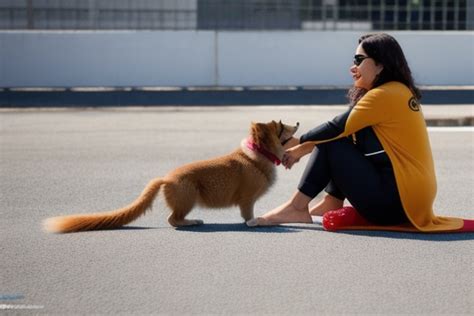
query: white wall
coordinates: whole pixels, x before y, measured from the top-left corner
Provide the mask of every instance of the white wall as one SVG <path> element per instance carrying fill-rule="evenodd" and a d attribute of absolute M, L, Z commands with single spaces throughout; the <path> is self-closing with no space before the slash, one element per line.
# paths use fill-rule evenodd
<path fill-rule="evenodd" d="M 213 46 L 214 34 L 210 32 L 114 32 L 10 32 L 0 33 L 0 86 L 123 86 L 162 85 L 207 85 L 214 81 L 214 72 L 208 71 L 214 67 L 215 54 Z"/>
<path fill-rule="evenodd" d="M 248 33 L 239 32 L 231 33 L 219 33 L 219 82 L 223 85 L 349 85 L 351 81 L 349 70 L 357 43 L 359 34 L 342 32 L 296 32 L 270 32 L 260 33 L 256 32 Z"/>
<path fill-rule="evenodd" d="M 167 86 L 262 85 L 327 85 L 346 86 L 351 84 L 349 69 L 360 32 L 318 32 L 314 31 L 274 32 L 224 32 L 202 31 L 78 31 L 54 32 L 2 31 L 0 35 L 0 87 L 18 87 L 39 86 L 43 87 L 66 86 Z M 474 32 L 390 32 L 400 43 L 405 52 L 417 84 L 430 85 L 474 85 Z"/>

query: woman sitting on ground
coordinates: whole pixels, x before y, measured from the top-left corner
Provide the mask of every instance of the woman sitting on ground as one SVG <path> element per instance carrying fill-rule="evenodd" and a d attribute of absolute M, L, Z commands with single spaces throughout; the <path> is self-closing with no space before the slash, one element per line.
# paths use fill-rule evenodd
<path fill-rule="evenodd" d="M 284 155 L 283 164 L 290 169 L 302 156 L 312 153 L 297 190 L 288 201 L 262 216 L 247 222 L 247 226 L 265 226 L 286 223 L 312 223 L 312 215 L 323 215 L 323 226 L 330 230 L 350 228 L 395 226 L 404 229 L 430 232 L 469 229 L 465 223 L 472 226 L 472 221 L 456 218 L 438 217 L 433 214 L 432 207 L 437 190 L 434 164 L 426 126 L 419 102 L 420 93 L 414 82 L 402 49 L 395 39 L 387 34 L 370 34 L 361 37 L 354 58 L 354 64 L 350 69 L 354 82 L 353 88 L 349 91 L 350 107 L 343 113 L 333 119 L 311 130 L 297 139 L 292 140 L 292 147 Z M 313 208 L 309 210 L 309 202 L 325 188 L 327 195 Z M 346 198 L 352 206 L 342 207 Z"/>

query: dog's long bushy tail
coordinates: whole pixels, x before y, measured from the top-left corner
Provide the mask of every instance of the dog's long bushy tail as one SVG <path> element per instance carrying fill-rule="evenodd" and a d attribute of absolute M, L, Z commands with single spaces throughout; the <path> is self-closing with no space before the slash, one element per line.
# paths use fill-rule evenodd
<path fill-rule="evenodd" d="M 93 230 L 118 228 L 127 224 L 133 221 L 145 213 L 152 204 L 161 186 L 165 181 L 159 177 L 150 181 L 142 193 L 134 202 L 127 206 L 113 211 L 100 213 L 88 214 L 83 214 L 55 217 L 44 220 L 44 227 L 46 231 L 57 233 L 66 233 Z"/>

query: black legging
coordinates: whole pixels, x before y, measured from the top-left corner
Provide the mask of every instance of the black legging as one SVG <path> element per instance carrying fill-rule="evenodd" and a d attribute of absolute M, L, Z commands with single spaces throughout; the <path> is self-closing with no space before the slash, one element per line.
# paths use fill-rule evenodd
<path fill-rule="evenodd" d="M 326 187 L 326 191 L 331 195 L 342 200 L 346 198 L 363 217 L 374 224 L 385 225 L 397 225 L 408 221 L 401 203 L 392 168 L 378 168 L 360 151 L 352 143 L 348 138 L 341 139 L 317 145 L 313 151 L 298 187 L 299 191 L 308 196 L 313 198 Z"/>

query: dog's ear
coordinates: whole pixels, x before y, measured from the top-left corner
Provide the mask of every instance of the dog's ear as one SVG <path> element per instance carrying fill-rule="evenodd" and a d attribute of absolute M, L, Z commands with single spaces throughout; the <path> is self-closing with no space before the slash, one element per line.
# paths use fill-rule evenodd
<path fill-rule="evenodd" d="M 252 123 L 251 128 L 251 136 L 253 140 L 257 146 L 265 147 L 265 148 L 269 149 L 274 147 L 276 143 L 280 143 L 276 135 L 272 128 L 273 126 L 272 121 L 270 124 L 258 123 Z M 269 125 L 272 124 L 272 127 Z"/>
<path fill-rule="evenodd" d="M 252 121 L 250 127 L 250 135 L 253 139 L 254 134 L 256 131 L 257 126 L 255 125 L 259 124 Z"/>
<path fill-rule="evenodd" d="M 262 132 L 262 127 L 260 126 L 264 125 L 262 123 L 258 123 L 252 122 L 251 125 L 250 131 L 250 135 L 252 139 L 255 144 L 260 145 L 260 139 L 261 139 L 263 135 Z"/>

